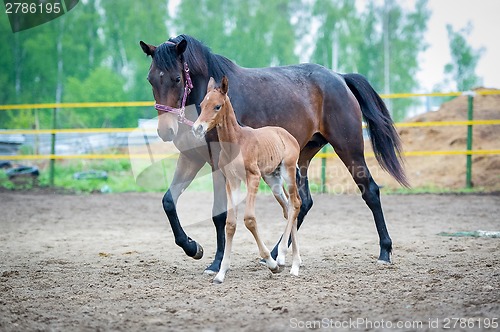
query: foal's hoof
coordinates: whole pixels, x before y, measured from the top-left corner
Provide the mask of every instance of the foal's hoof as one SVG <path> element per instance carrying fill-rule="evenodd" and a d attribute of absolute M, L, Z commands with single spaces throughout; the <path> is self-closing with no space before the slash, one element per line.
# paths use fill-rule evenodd
<path fill-rule="evenodd" d="M 204 253 L 203 247 L 200 244 L 196 243 L 196 247 L 197 249 L 196 253 L 193 257 L 193 259 L 198 260 L 202 258 Z"/>
<path fill-rule="evenodd" d="M 212 281 L 212 284 L 221 284 L 224 282 L 217 279 L 214 278 Z"/>
<path fill-rule="evenodd" d="M 272 273 L 274 274 L 282 272 L 284 268 L 284 266 L 276 265 L 276 267 L 274 268 L 269 268 Z"/>
<path fill-rule="evenodd" d="M 379 259 L 377 260 L 377 264 L 384 265 L 390 265 L 392 264 L 391 261 L 387 261 Z"/>

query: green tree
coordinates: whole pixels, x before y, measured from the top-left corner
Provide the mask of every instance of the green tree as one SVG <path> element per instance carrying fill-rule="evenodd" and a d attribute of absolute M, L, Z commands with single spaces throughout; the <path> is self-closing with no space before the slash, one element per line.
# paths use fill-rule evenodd
<path fill-rule="evenodd" d="M 454 31 L 451 25 L 447 25 L 449 44 L 452 62 L 446 64 L 444 69 L 445 75 L 451 78 L 451 80 L 455 82 L 457 91 L 464 91 L 469 90 L 478 85 L 483 81 L 475 74 L 476 67 L 481 56 L 484 51 L 484 48 L 474 49 L 468 44 L 466 37 L 472 32 L 473 27 L 470 21 L 467 26 L 457 31 Z"/>
<path fill-rule="evenodd" d="M 320 22 L 315 50 L 312 56 L 312 62 L 320 64 L 339 72 L 356 71 L 357 63 L 360 55 L 355 47 L 363 43 L 359 38 L 360 34 L 359 28 L 361 24 L 354 1 L 346 0 L 340 0 L 338 1 L 317 1 L 314 6 L 313 11 L 313 17 Z"/>
<path fill-rule="evenodd" d="M 65 85 L 66 89 L 64 99 L 65 102 L 86 102 L 90 101 L 103 102 L 123 101 L 127 99 L 126 93 L 123 88 L 123 78 L 117 73 L 110 68 L 104 67 L 97 67 L 83 80 L 73 77 L 68 78 Z M 133 127 L 137 125 L 137 115 L 129 108 L 87 108 L 73 110 L 65 109 L 64 114 L 60 114 L 59 121 L 60 127 L 68 128 L 83 127 Z"/>
<path fill-rule="evenodd" d="M 202 41 L 214 51 L 227 57 L 242 66 L 249 67 L 261 67 L 273 65 L 280 65 L 296 63 L 299 59 L 294 52 L 295 46 L 295 28 L 291 22 L 291 18 L 299 0 L 288 1 L 284 0 L 260 0 L 250 1 L 228 0 L 223 1 L 217 0 L 183 0 L 179 6 L 177 15 L 172 23 L 180 33 L 188 34 Z"/>
<path fill-rule="evenodd" d="M 168 1 L 162 0 L 151 0 L 147 1 L 101 1 L 102 11 L 102 38 L 105 49 L 104 62 L 123 77 L 123 87 L 127 93 L 126 100 L 151 100 L 152 96 L 150 87 L 145 80 L 150 62 L 140 49 L 139 44 L 140 39 L 151 44 L 160 44 L 170 37 L 167 32 L 166 22 L 168 18 Z M 150 110 L 145 110 L 145 115 L 151 116 Z"/>
<path fill-rule="evenodd" d="M 362 12 L 358 12 L 352 1 L 340 0 L 329 2 L 318 0 L 315 5 L 314 16 L 320 20 L 319 36 L 313 56 L 313 61 L 331 67 L 333 50 L 337 50 L 338 60 L 332 62 L 339 64 L 335 70 L 342 72 L 356 71 L 366 76 L 373 85 L 377 91 L 395 93 L 412 91 L 418 87 L 416 76 L 418 68 L 418 56 L 426 47 L 426 43 L 422 41 L 430 14 L 427 8 L 427 0 L 417 0 L 414 10 L 406 10 L 394 0 L 387 0 L 382 4 L 376 1 L 371 0 Z M 391 101 L 393 116 L 397 121 L 404 118 L 405 111 L 412 101 L 408 99 Z"/>

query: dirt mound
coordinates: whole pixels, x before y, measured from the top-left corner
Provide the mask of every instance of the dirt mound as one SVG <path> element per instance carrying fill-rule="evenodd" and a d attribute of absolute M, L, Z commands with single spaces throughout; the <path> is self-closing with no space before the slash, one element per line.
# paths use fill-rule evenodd
<path fill-rule="evenodd" d="M 433 155 L 431 156 L 407 156 L 405 165 L 407 174 L 412 187 L 421 187 L 451 189 L 465 188 L 466 155 Z M 466 140 L 467 130 L 466 126 L 441 126 L 437 127 L 404 127 L 398 129 L 405 152 L 418 151 L 464 151 L 466 147 Z M 500 190 L 500 155 L 473 155 L 472 174 L 473 186 L 489 191 Z M 430 112 L 409 119 L 404 122 L 429 122 L 462 121 L 467 120 L 468 96 L 460 96 L 448 102 L 444 103 L 438 111 Z M 327 183 L 329 191 L 338 192 L 351 192 L 356 190 L 354 183 L 338 158 L 327 160 Z M 473 130 L 473 150 L 500 150 L 500 125 L 474 125 Z M 476 95 L 473 100 L 474 120 L 489 120 L 500 119 L 500 95 Z M 391 188 L 400 187 L 386 172 L 382 171 L 373 157 L 367 157 L 367 162 L 374 177 L 379 184 Z M 311 169 L 311 179 L 320 182 L 320 161 L 315 161 Z M 371 153 L 370 144 L 366 144 L 367 154 Z"/>

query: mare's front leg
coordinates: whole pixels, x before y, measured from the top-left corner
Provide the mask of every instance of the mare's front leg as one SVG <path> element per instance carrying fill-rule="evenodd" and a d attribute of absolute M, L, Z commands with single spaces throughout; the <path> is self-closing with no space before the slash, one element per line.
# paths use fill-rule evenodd
<path fill-rule="evenodd" d="M 179 158 L 177 164 L 172 182 L 168 190 L 165 194 L 162 201 L 164 210 L 169 220 L 172 231 L 175 239 L 175 243 L 182 248 L 187 255 L 196 259 L 202 258 L 203 254 L 203 247 L 186 235 L 181 225 L 177 214 L 176 205 L 179 197 L 182 193 L 189 185 L 206 162 L 201 158 L 189 158 L 185 155 L 181 153 Z"/>
<path fill-rule="evenodd" d="M 212 172 L 214 195 L 214 200 L 212 214 L 212 218 L 216 231 L 217 248 L 214 260 L 205 270 L 205 273 L 210 274 L 218 273 L 224 255 L 225 239 L 225 229 L 227 213 L 227 203 L 228 201 L 226 195 L 226 183 L 225 178 L 221 170 L 212 166 Z M 218 160 L 215 160 L 212 165 L 218 165 Z"/>

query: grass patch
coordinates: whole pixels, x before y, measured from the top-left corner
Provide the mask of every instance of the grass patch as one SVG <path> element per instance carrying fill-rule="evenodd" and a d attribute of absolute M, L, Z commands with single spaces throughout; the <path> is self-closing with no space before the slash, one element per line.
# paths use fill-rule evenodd
<path fill-rule="evenodd" d="M 55 161 L 54 187 L 76 193 L 109 192 L 119 193 L 124 192 L 165 192 L 172 180 L 176 165 L 176 160 L 166 160 L 151 165 L 135 176 L 130 161 L 126 159 L 120 160 L 107 159 L 109 160 L 71 160 Z M 11 190 L 26 190 L 35 187 L 50 187 L 50 170 L 47 162 L 41 162 L 35 165 L 40 169 L 40 175 L 36 181 L 30 179 L 16 179 L 11 181 L 6 174 L 6 170 L 0 170 L 0 187 Z M 209 167 L 205 166 L 188 188 L 193 191 L 212 191 L 212 181 Z M 75 173 L 104 170 L 107 174 L 107 179 L 75 179 Z"/>
<path fill-rule="evenodd" d="M 487 193 L 488 191 L 481 187 L 473 188 L 444 188 L 430 185 L 428 186 L 419 187 L 411 188 L 382 188 L 381 193 L 389 195 L 403 195 L 426 194 L 468 194 Z"/>

